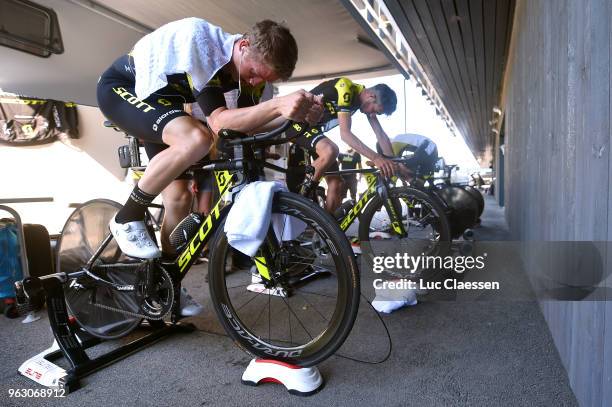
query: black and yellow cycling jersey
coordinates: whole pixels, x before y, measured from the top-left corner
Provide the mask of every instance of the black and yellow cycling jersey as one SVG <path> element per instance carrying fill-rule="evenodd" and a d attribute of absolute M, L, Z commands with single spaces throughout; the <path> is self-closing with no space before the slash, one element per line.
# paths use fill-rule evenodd
<path fill-rule="evenodd" d="M 239 89 L 238 82 L 232 79 L 232 76 L 220 69 L 199 93 L 198 91 L 195 100 L 200 106 L 204 114 L 208 116 L 215 110 L 220 107 L 227 107 L 224 93 L 234 90 Z M 262 96 L 265 86 L 265 82 L 253 87 L 247 84 L 242 84 L 238 98 L 236 107 L 240 108 L 252 106 L 258 104 Z"/>
<path fill-rule="evenodd" d="M 290 136 L 296 132 L 300 133 L 300 136 L 294 139 L 293 142 L 314 153 L 316 143 L 325 137 L 323 133 L 337 126 L 338 124 L 338 113 L 341 112 L 352 114 L 360 108 L 360 94 L 366 88 L 362 85 L 354 83 L 349 79 L 345 77 L 341 77 L 323 82 L 315 87 L 310 92 L 315 95 L 323 95 L 324 111 L 322 117 L 316 125 L 304 128 L 298 124 L 294 125 L 289 131 Z"/>
<path fill-rule="evenodd" d="M 355 151 L 351 153 L 340 153 L 338 156 L 338 161 L 343 171 L 344 170 L 355 169 L 361 166 L 361 155 Z"/>
<path fill-rule="evenodd" d="M 188 73 L 178 73 L 167 76 L 167 85 L 153 93 L 144 100 L 140 100 L 135 93 L 135 70 L 132 57 L 128 54 L 117 59 L 102 75 L 98 83 L 97 95 L 100 108 L 107 118 L 129 133 L 147 142 L 162 143 L 161 136 L 164 126 L 175 117 L 187 115 L 183 108 L 184 104 L 197 102 L 206 116 L 220 107 L 227 107 L 224 93 L 239 88 L 238 82 L 234 80 L 222 69 L 218 71 L 204 88 L 200 90 L 194 89 Z M 248 107 L 258 103 L 265 85 L 263 82 L 260 86 L 252 87 L 245 84 L 237 101 L 237 107 Z"/>
<path fill-rule="evenodd" d="M 366 88 L 362 85 L 354 83 L 349 79 L 345 77 L 341 77 L 332 80 L 326 81 L 318 85 L 309 92 L 315 95 L 322 95 L 325 109 L 322 118 L 319 123 L 320 129 L 324 132 L 336 127 L 338 123 L 338 112 L 346 112 L 352 115 L 360 106 L 359 94 Z"/>
<path fill-rule="evenodd" d="M 234 79 L 222 69 L 218 71 L 204 88 L 200 90 L 194 89 L 188 73 L 179 73 L 166 76 L 168 85 L 142 100 L 137 97 L 135 91 L 135 70 L 132 56 L 128 54 L 117 59 L 100 77 L 97 88 L 98 105 L 105 116 L 123 130 L 143 141 L 149 159 L 168 147 L 162 141 L 163 128 L 174 118 L 189 115 L 184 109 L 185 104 L 197 102 L 206 116 L 221 107 L 228 107 L 223 93 L 240 88 Z M 248 107 L 259 103 L 265 83 L 255 87 L 243 85 L 237 101 L 237 107 Z"/>
<path fill-rule="evenodd" d="M 430 139 L 422 135 L 413 133 L 406 133 L 394 136 L 390 139 L 393 152 L 395 157 L 403 157 L 407 158 L 406 165 L 411 168 L 415 169 L 420 166 L 423 173 L 435 171 L 435 166 L 438 159 L 438 154 L 437 145 Z M 382 150 L 377 142 L 376 147 L 377 151 L 382 154 Z"/>

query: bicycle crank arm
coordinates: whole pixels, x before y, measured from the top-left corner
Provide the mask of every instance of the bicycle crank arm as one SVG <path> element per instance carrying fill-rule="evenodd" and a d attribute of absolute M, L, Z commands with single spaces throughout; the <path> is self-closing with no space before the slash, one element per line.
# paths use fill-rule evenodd
<path fill-rule="evenodd" d="M 294 287 L 304 285 L 310 281 L 317 278 L 322 277 L 326 277 L 332 273 L 329 270 L 325 268 L 312 265 L 308 271 L 305 271 L 295 276 L 290 277 L 287 282 L 289 286 Z"/>
<path fill-rule="evenodd" d="M 101 285 L 112 288 L 112 289 L 123 292 L 131 292 L 135 290 L 135 286 L 127 284 L 128 285 L 117 284 L 106 280 L 93 274 L 89 270 L 81 269 L 80 271 L 70 274 L 70 278 L 74 278 L 74 280 L 70 283 L 70 287 L 78 289 L 81 288 L 87 288 L 88 282 L 78 281 L 78 279 L 83 277 L 88 278 L 94 281 L 96 285 Z"/>

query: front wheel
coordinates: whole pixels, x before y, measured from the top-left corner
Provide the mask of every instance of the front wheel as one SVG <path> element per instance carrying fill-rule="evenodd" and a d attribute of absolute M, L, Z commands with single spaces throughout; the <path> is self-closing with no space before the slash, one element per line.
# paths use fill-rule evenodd
<path fill-rule="evenodd" d="M 275 193 L 272 208 L 272 222 L 279 244 L 269 256 L 272 264 L 267 264 L 267 272 L 260 274 L 261 269 L 254 266 L 232 266 L 232 251 L 221 224 L 211 247 L 209 282 L 212 302 L 223 327 L 232 339 L 249 354 L 263 358 L 274 359 L 301 366 L 313 366 L 331 356 L 342 344 L 349 334 L 357 314 L 360 291 L 358 269 L 349 243 L 332 217 L 308 199 L 292 193 Z"/>
<path fill-rule="evenodd" d="M 451 235 L 449 222 L 443 206 L 422 191 L 409 187 L 401 187 L 389 189 L 389 198 L 400 215 L 405 235 L 400 236 L 394 227 L 380 196 L 376 196 L 367 206 L 360 217 L 359 234 L 361 249 L 366 261 L 371 264 L 373 254 L 381 255 L 385 253 L 389 255 L 395 255 L 391 252 L 405 252 L 412 256 L 426 255 L 424 256 L 446 255 L 450 248 Z"/>

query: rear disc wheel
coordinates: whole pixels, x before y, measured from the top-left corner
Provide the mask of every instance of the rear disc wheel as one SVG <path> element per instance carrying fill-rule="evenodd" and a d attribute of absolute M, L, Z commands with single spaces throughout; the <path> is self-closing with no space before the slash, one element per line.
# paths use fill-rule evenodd
<path fill-rule="evenodd" d="M 139 325 L 143 318 L 131 315 L 127 312 L 138 313 L 139 309 L 138 301 L 133 292 L 123 292 L 88 281 L 84 277 L 68 279 L 64 287 L 64 292 L 69 314 L 73 316 L 81 327 L 92 335 L 104 339 L 112 339 L 125 336 Z M 81 270 L 88 262 L 109 234 L 108 224 L 122 206 L 112 200 L 96 199 L 83 204 L 70 215 L 62 231 L 57 248 L 57 272 L 71 273 Z M 136 285 L 138 276 L 137 269 L 138 263 L 129 264 L 129 260 L 120 250 L 113 238 L 95 261 L 91 271 L 97 276 L 114 283 L 124 285 Z M 122 309 L 128 312 L 113 311 L 108 308 Z"/>

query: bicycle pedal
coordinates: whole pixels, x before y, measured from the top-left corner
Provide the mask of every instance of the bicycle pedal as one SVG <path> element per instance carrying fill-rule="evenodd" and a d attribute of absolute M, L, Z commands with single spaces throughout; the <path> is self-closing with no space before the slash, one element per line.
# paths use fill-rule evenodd
<path fill-rule="evenodd" d="M 309 282 L 319 278 L 328 277 L 332 273 L 326 268 L 315 266 L 310 266 L 309 269 L 302 272 L 289 278 L 287 282 L 290 287 L 295 287 L 307 284 Z"/>

